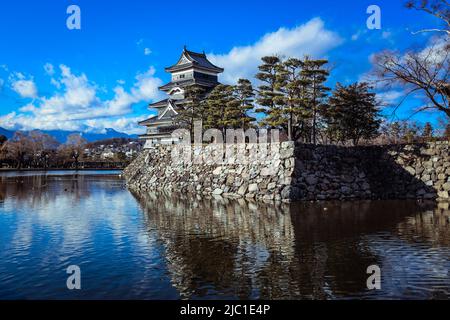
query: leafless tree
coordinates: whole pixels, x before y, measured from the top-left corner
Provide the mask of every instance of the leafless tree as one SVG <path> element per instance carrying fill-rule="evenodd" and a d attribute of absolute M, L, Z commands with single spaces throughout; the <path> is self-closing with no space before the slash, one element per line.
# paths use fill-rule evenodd
<path fill-rule="evenodd" d="M 406 4 L 407 8 L 419 10 L 434 16 L 443 21 L 443 25 L 433 29 L 424 29 L 419 32 L 427 32 L 436 31 L 440 33 L 445 33 L 441 37 L 432 39 L 431 45 L 421 50 L 410 50 L 403 54 L 393 51 L 384 51 L 374 56 L 375 73 L 378 79 L 387 86 L 401 86 L 405 88 L 405 95 L 403 99 L 393 112 L 411 95 L 421 95 L 424 99 L 424 105 L 419 108 L 413 114 L 429 109 L 437 110 L 444 113 L 448 117 L 450 117 L 450 109 L 449 105 L 450 95 L 450 83 L 449 79 L 450 69 L 450 4 L 449 0 L 409 0 Z"/>
<path fill-rule="evenodd" d="M 17 169 L 22 169 L 26 162 L 28 160 L 32 157 L 33 151 L 33 146 L 32 142 L 29 137 L 25 134 L 21 132 L 16 132 L 12 138 L 2 145 L 2 154 L 8 159 L 16 161 L 17 165 Z"/>
<path fill-rule="evenodd" d="M 67 161 L 68 160 L 72 160 L 74 163 L 76 168 L 78 168 L 79 162 L 84 153 L 84 149 L 87 143 L 87 141 L 79 134 L 71 134 L 67 139 L 66 143 L 62 145 L 58 148 L 58 153 L 60 157 Z"/>
<path fill-rule="evenodd" d="M 428 109 L 435 109 L 443 112 L 450 117 L 450 109 L 449 105 L 450 95 L 450 85 L 449 81 L 450 67 L 450 44 L 443 41 L 437 41 L 435 44 L 421 51 L 409 51 L 405 55 L 401 55 L 397 52 L 389 51 L 385 51 L 375 56 L 374 60 L 375 64 L 375 74 L 387 85 L 401 85 L 405 87 L 406 91 L 405 99 L 412 94 L 423 94 L 426 99 L 426 103 L 416 112 Z"/>
<path fill-rule="evenodd" d="M 45 134 L 38 130 L 33 130 L 35 131 L 30 132 L 29 137 L 32 143 L 33 154 L 34 162 L 34 166 L 42 168 L 47 168 L 49 164 L 50 157 L 57 149 L 59 145 L 58 141 L 53 137 L 47 134 Z"/>
<path fill-rule="evenodd" d="M 413 9 L 425 12 L 437 18 L 442 21 L 442 26 L 434 28 L 423 29 L 413 33 L 414 34 L 426 32 L 434 32 L 445 33 L 450 36 L 450 0 L 408 0 L 406 3 L 406 8 Z"/>

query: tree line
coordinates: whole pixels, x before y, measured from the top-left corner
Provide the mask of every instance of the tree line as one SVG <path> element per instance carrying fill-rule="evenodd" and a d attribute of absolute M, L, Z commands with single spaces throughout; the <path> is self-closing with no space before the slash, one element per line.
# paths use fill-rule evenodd
<path fill-rule="evenodd" d="M 93 162 L 104 162 L 104 159 L 96 159 L 95 157 L 86 155 L 86 149 L 94 149 L 98 143 L 111 144 L 115 143 L 114 139 L 106 140 L 102 142 L 90 143 L 79 134 L 72 134 L 68 136 L 66 142 L 62 144 L 58 142 L 55 138 L 38 130 L 27 132 L 17 131 L 9 141 L 5 136 L 0 136 L 0 163 L 17 169 L 28 168 L 38 168 L 42 169 L 55 168 L 69 168 L 78 169 L 82 161 Z M 123 152 L 118 152 L 110 162 L 128 162 L 127 156 Z"/>
<path fill-rule="evenodd" d="M 369 83 L 359 82 L 347 85 L 337 83 L 333 91 L 326 85 L 331 71 L 327 68 L 328 60 L 316 60 L 307 56 L 303 59 L 291 58 L 285 59 L 275 56 L 263 57 L 256 77 L 261 83 L 256 89 L 248 79 L 239 79 L 236 85 L 219 84 L 208 94 L 198 85 L 189 86 L 185 90 L 186 103 L 179 111 L 177 121 L 180 127 L 189 129 L 193 137 L 194 122 L 202 120 L 204 130 L 215 128 L 223 132 L 225 138 L 225 129 L 242 129 L 257 128 L 278 129 L 285 133 L 287 140 L 313 144 L 349 144 L 358 145 L 362 143 L 395 143 L 427 141 L 437 138 L 431 123 L 427 122 L 423 128 L 417 123 L 409 121 L 385 122 L 380 112 L 381 104 Z M 444 124 L 445 129 L 441 137 L 448 140 L 450 133 L 450 123 Z M 259 121 L 255 118 L 258 113 L 264 116 Z"/>
<path fill-rule="evenodd" d="M 48 168 L 52 166 L 58 165 L 62 168 L 69 166 L 78 167 L 78 164 L 84 152 L 87 141 L 78 134 L 73 134 L 68 137 L 66 143 L 60 144 L 54 137 L 37 130 L 28 133 L 16 131 L 11 139 L 1 139 L 3 142 L 0 147 L 0 161 L 12 163 L 14 167 L 20 169 L 25 167 L 32 168 Z"/>
<path fill-rule="evenodd" d="M 177 122 L 181 127 L 191 130 L 192 137 L 194 121 L 201 120 L 204 129 L 217 128 L 223 132 L 227 129 L 269 128 L 282 130 L 289 140 L 315 144 L 319 143 L 348 144 L 358 145 L 362 142 L 370 142 L 390 135 L 394 137 L 401 136 L 399 127 L 406 125 L 394 122 L 387 126 L 380 112 L 381 103 L 377 98 L 372 85 L 366 82 L 358 82 L 347 85 L 337 83 L 332 91 L 327 85 L 331 70 L 326 59 L 313 59 L 307 56 L 302 59 L 292 58 L 283 59 L 277 56 L 265 56 L 262 61 L 255 76 L 259 83 L 258 88 L 253 88 L 252 82 L 247 79 L 239 79 L 236 85 L 217 85 L 208 96 L 202 87 L 195 85 L 186 88 L 185 93 L 186 104 L 180 110 Z M 446 35 L 436 45 L 423 50 L 411 50 L 403 54 L 392 51 L 385 51 L 374 56 L 375 66 L 373 73 L 376 83 L 383 83 L 386 87 L 399 86 L 405 90 L 405 98 L 413 94 L 420 94 L 426 103 L 417 112 L 431 109 L 444 114 L 444 130 L 442 137 L 448 137 L 450 113 L 449 57 L 450 53 L 450 6 L 446 0 L 422 1 L 411 0 L 406 2 L 406 7 L 431 14 L 443 21 L 443 27 L 434 29 Z M 429 122 L 420 131 L 417 124 L 410 126 L 408 121 L 408 128 L 403 140 L 411 141 L 434 137 Z M 261 120 L 256 120 L 256 114 L 264 115 Z M 427 32 L 431 30 L 422 30 L 418 32 Z"/>
<path fill-rule="evenodd" d="M 376 136 L 381 122 L 375 94 L 371 92 L 371 87 L 366 83 L 357 83 L 346 86 L 338 83 L 334 91 L 325 86 L 330 73 L 327 68 L 328 60 L 317 60 L 307 57 L 303 59 L 291 58 L 285 60 L 276 56 L 263 57 L 256 78 L 262 83 L 255 89 L 249 79 L 239 79 L 236 85 L 219 84 L 207 95 L 202 87 L 195 85 L 187 87 L 185 91 L 186 104 L 180 109 L 177 119 L 179 125 L 192 131 L 195 121 L 202 120 L 204 130 L 214 128 L 221 130 L 225 136 L 225 129 L 267 128 L 280 130 L 286 134 L 288 139 L 313 144 L 326 141 L 343 143 L 350 140 L 356 145 L 363 139 L 367 140 Z M 256 117 L 257 113 L 265 115 L 262 120 L 257 121 Z"/>

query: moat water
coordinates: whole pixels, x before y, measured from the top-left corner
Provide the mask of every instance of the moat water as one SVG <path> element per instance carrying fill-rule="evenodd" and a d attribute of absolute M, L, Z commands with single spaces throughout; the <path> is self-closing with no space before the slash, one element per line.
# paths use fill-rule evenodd
<path fill-rule="evenodd" d="M 450 299 L 450 211 L 447 204 L 419 203 L 412 201 L 380 201 L 305 203 L 275 205 L 218 199 L 199 199 L 185 195 L 148 194 L 144 196 L 130 193 L 118 172 L 100 172 L 0 173 L 0 299 L 353 299 Z M 375 264 L 381 268 L 381 290 L 367 290 L 367 267 Z M 72 264 L 81 268 L 81 290 L 67 290 L 67 270 Z"/>

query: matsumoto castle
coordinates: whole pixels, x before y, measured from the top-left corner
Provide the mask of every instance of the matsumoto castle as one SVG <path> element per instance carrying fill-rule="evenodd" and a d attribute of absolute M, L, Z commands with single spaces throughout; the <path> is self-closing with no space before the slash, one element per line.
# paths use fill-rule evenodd
<path fill-rule="evenodd" d="M 173 131 L 177 129 L 175 119 L 178 114 L 177 109 L 181 107 L 186 102 L 184 94 L 185 87 L 196 84 L 206 90 L 206 94 L 210 93 L 213 88 L 219 84 L 218 79 L 218 74 L 222 73 L 224 69 L 216 66 L 209 61 L 204 53 L 198 53 L 187 50 L 185 47 L 178 62 L 174 65 L 164 69 L 172 75 L 171 82 L 159 88 L 161 90 L 167 93 L 169 97 L 163 100 L 149 105 L 149 109 L 156 109 L 158 114 L 150 118 L 139 123 L 141 125 L 147 127 L 147 133 L 140 137 L 146 141 L 145 148 L 149 148 L 154 145 L 161 144 L 171 144 L 175 143 L 171 135 Z"/>

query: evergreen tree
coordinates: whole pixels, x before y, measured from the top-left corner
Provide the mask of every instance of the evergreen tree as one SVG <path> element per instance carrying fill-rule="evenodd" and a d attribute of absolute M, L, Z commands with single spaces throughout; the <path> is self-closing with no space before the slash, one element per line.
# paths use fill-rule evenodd
<path fill-rule="evenodd" d="M 245 79 L 239 79 L 237 84 L 234 88 L 233 92 L 234 100 L 228 106 L 233 109 L 237 108 L 235 120 L 232 125 L 233 128 L 241 128 L 244 130 L 246 130 L 252 126 L 253 122 L 257 120 L 247 114 L 254 109 L 254 99 L 255 95 L 252 84 L 249 80 Z"/>
<path fill-rule="evenodd" d="M 274 100 L 280 111 L 280 115 L 284 120 L 285 124 L 283 125 L 288 135 L 289 140 L 297 140 L 300 136 L 304 126 L 304 119 L 308 117 L 308 111 L 304 108 L 305 98 L 304 96 L 305 90 L 304 82 L 301 74 L 303 63 L 300 59 L 291 58 L 281 64 L 279 74 L 277 80 L 276 89 L 283 94 L 275 97 Z"/>
<path fill-rule="evenodd" d="M 310 120 L 311 124 L 311 137 L 309 141 L 316 145 L 317 141 L 317 137 L 319 114 L 320 110 L 325 110 L 326 104 L 326 99 L 331 88 L 326 87 L 324 83 L 328 80 L 329 72 L 323 67 L 329 62 L 326 60 L 314 60 L 306 56 L 302 63 L 301 80 L 305 89 L 305 108 L 309 111 L 311 118 Z"/>
<path fill-rule="evenodd" d="M 220 84 L 214 88 L 205 101 L 204 118 L 205 120 L 204 125 L 205 129 L 214 128 L 221 130 L 225 136 L 225 129 L 247 129 L 255 119 L 247 115 L 247 112 L 253 108 L 253 97 L 254 95 L 252 86 L 249 80 L 240 79 L 237 86 L 233 86 Z"/>
<path fill-rule="evenodd" d="M 275 56 L 262 57 L 263 64 L 258 67 L 259 71 L 255 77 L 262 82 L 258 89 L 257 103 L 262 107 L 255 111 L 263 113 L 267 116 L 262 122 L 262 124 L 274 128 L 282 128 L 285 121 L 282 110 L 278 106 L 276 102 L 278 97 L 282 95 L 282 93 L 278 92 L 277 88 L 280 75 L 281 65 L 281 59 Z"/>
<path fill-rule="evenodd" d="M 357 83 L 347 86 L 343 86 L 338 83 L 332 95 L 329 100 L 329 107 L 324 114 L 328 124 L 329 129 L 336 138 L 343 142 L 351 139 L 354 145 L 358 145 L 362 139 L 370 139 L 375 138 L 378 134 L 381 122 L 379 118 L 379 110 L 377 106 L 376 94 L 369 92 L 370 88 L 367 83 Z"/>
<path fill-rule="evenodd" d="M 290 140 L 298 140 L 303 132 L 306 141 L 316 143 L 317 139 L 317 131 L 319 115 L 319 110 L 325 105 L 327 94 L 330 89 L 325 86 L 329 73 L 323 66 L 329 62 L 326 60 L 313 60 L 307 57 L 303 60 L 291 58 L 284 62 L 277 57 L 263 57 L 263 63 L 259 68 L 260 72 L 255 76 L 264 83 L 259 88 L 259 92 L 257 101 L 263 108 L 256 111 L 265 113 L 266 117 L 263 122 L 263 124 L 286 131 Z M 306 134 L 309 128 L 311 128 L 310 132 Z"/>
<path fill-rule="evenodd" d="M 229 103 L 233 100 L 233 88 L 228 85 L 219 84 L 213 89 L 206 99 L 204 105 L 204 128 L 206 129 L 215 128 L 221 130 L 223 133 L 229 123 L 232 119 L 234 115 L 228 108 Z"/>
<path fill-rule="evenodd" d="M 176 120 L 179 126 L 189 130 L 191 134 L 191 139 L 193 139 L 194 129 L 194 122 L 198 120 L 203 120 L 203 112 L 204 106 L 203 102 L 205 95 L 205 90 L 198 85 L 194 84 L 185 88 L 185 94 L 184 94 L 186 102 L 177 110 L 178 114 Z"/>

